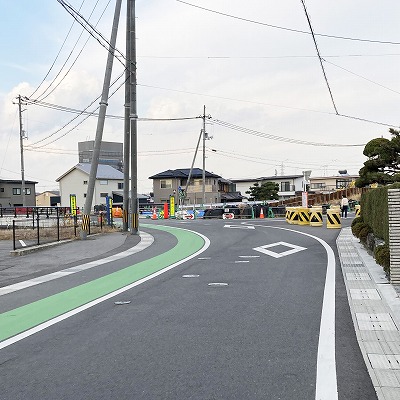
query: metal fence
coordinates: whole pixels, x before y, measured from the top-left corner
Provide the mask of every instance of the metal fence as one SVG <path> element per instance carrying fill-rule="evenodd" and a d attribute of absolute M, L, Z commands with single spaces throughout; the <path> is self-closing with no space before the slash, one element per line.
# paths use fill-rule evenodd
<path fill-rule="evenodd" d="M 28 213 L 26 210 L 12 219 L 12 226 L 13 248 L 14 250 L 65 240 L 76 238 L 80 234 L 81 220 L 80 215 L 72 215 L 66 212 L 60 207 L 47 207 L 47 210 L 40 208 L 29 208 Z M 98 233 L 102 231 L 105 224 L 105 218 L 103 213 L 91 216 L 88 234 Z"/>

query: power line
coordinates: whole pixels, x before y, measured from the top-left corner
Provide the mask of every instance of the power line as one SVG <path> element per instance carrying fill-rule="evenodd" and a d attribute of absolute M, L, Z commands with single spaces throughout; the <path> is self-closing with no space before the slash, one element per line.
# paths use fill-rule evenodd
<path fill-rule="evenodd" d="M 316 40 L 312 26 L 310 18 L 308 14 L 304 0 L 301 0 L 306 16 L 307 20 L 313 40 L 315 47 L 320 63 L 324 77 L 327 86 L 331 99 L 333 106 L 335 110 L 336 114 L 339 114 L 336 106 L 330 86 L 327 77 L 321 57 Z"/>
<path fill-rule="evenodd" d="M 242 127 L 226 122 L 211 118 L 212 122 L 216 124 L 223 127 L 241 132 L 247 134 L 271 140 L 284 142 L 288 143 L 304 145 L 322 147 L 364 147 L 366 143 L 360 144 L 330 144 L 326 143 L 316 142 L 301 140 L 274 135 L 265 133 Z"/>
<path fill-rule="evenodd" d="M 227 17 L 259 25 L 266 26 L 277 29 L 291 32 L 305 34 L 310 35 L 310 32 L 305 31 L 297 29 L 284 27 L 261 22 L 221 12 L 203 7 L 184 1 L 180 0 L 176 0 L 176 1 L 187 5 L 193 7 L 209 12 L 213 13 Z M 368 39 L 357 38 L 325 34 L 319 33 L 315 33 L 316 36 L 319 36 L 329 38 L 345 40 L 373 43 L 383 44 L 400 45 L 400 42 L 391 41 L 387 41 Z"/>

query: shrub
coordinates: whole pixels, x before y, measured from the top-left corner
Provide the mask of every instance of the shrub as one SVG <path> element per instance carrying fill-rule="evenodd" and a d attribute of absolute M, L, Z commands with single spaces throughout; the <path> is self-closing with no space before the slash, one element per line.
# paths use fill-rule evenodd
<path fill-rule="evenodd" d="M 351 227 L 353 235 L 359 238 L 359 234 L 362 229 L 366 226 L 368 225 L 363 222 L 358 222 Z"/>
<path fill-rule="evenodd" d="M 366 242 L 368 234 L 372 233 L 372 231 L 371 227 L 367 224 L 363 223 L 364 226 L 359 230 L 359 236 L 358 236 L 361 241 Z"/>
<path fill-rule="evenodd" d="M 390 275 L 390 252 L 389 247 L 386 243 L 385 245 L 381 245 L 376 247 L 374 254 L 375 259 L 378 264 L 382 266 L 384 270 L 387 275 Z"/>
<path fill-rule="evenodd" d="M 362 216 L 360 216 L 355 218 L 354 218 L 351 224 L 351 228 L 352 227 L 357 224 L 363 222 L 364 222 Z"/>

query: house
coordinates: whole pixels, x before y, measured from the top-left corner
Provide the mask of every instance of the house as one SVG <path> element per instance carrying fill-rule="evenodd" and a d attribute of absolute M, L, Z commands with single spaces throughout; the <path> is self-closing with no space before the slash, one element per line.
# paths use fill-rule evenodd
<path fill-rule="evenodd" d="M 278 184 L 279 188 L 278 195 L 280 200 L 281 200 L 296 196 L 296 192 L 300 192 L 304 190 L 304 175 L 288 175 L 286 176 L 276 176 L 255 178 L 245 179 L 234 179 L 230 180 L 236 185 L 236 190 L 238 190 L 242 195 L 247 196 L 246 192 L 256 183 L 260 184 L 267 182 L 273 182 Z"/>
<path fill-rule="evenodd" d="M 190 172 L 189 168 L 185 169 L 166 170 L 150 177 L 153 181 L 154 203 L 163 203 L 168 201 L 170 196 L 174 196 L 177 203 L 179 195 L 185 188 L 187 184 Z M 242 196 L 236 191 L 235 186 L 231 181 L 224 179 L 220 176 L 205 170 L 205 203 L 208 204 L 225 202 L 230 201 L 242 201 Z M 193 168 L 189 184 L 187 188 L 187 192 L 184 196 L 184 204 L 203 204 L 203 170 L 198 168 Z"/>
<path fill-rule="evenodd" d="M 344 188 L 354 187 L 355 181 L 359 176 L 355 175 L 341 174 L 341 175 L 326 177 L 310 177 L 310 191 L 315 192 L 329 192 Z"/>
<path fill-rule="evenodd" d="M 87 191 L 91 164 L 87 163 L 79 163 L 55 180 L 59 182 L 60 188 L 61 206 L 66 207 L 70 207 L 70 195 L 76 195 L 76 206 L 83 209 Z M 124 174 L 111 166 L 99 164 L 97 171 L 92 204 L 92 208 L 96 205 L 105 204 L 107 195 L 111 197 L 113 191 L 123 190 Z"/>
<path fill-rule="evenodd" d="M 46 191 L 44 192 L 36 195 L 36 206 L 41 207 L 51 207 L 59 205 L 61 203 L 59 191 Z"/>
<path fill-rule="evenodd" d="M 8 180 L 0 179 L 0 207 L 15 207 L 23 205 L 22 194 L 22 180 Z M 35 199 L 35 185 L 37 182 L 33 181 L 29 181 L 25 180 L 25 206 L 33 207 L 36 204 Z"/>

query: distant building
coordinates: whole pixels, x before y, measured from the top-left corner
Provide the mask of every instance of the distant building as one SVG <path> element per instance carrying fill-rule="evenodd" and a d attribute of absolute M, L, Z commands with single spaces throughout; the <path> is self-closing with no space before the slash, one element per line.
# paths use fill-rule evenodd
<path fill-rule="evenodd" d="M 76 204 L 81 210 L 84 206 L 87 191 L 91 164 L 85 163 L 79 163 L 70 169 L 58 178 L 56 180 L 60 186 L 61 206 L 65 207 L 69 207 L 70 203 L 70 195 L 72 194 L 76 196 Z M 92 210 L 95 205 L 105 204 L 107 196 L 111 197 L 114 191 L 123 190 L 124 174 L 111 166 L 98 164 L 92 204 Z"/>
<path fill-rule="evenodd" d="M 338 189 L 346 188 L 354 186 L 356 179 L 360 176 L 356 175 L 340 174 L 342 175 L 323 177 L 310 177 L 310 191 L 317 192 L 325 192 L 334 191 Z"/>
<path fill-rule="evenodd" d="M 286 176 L 276 176 L 255 178 L 245 179 L 232 179 L 232 182 L 236 184 L 236 189 L 241 192 L 242 195 L 248 197 L 249 195 L 245 193 L 256 183 L 260 184 L 267 182 L 273 182 L 278 184 L 279 188 L 278 195 L 281 200 L 293 197 L 299 192 L 303 190 L 303 185 L 304 179 L 303 175 L 288 175 Z"/>
<path fill-rule="evenodd" d="M 0 207 L 18 207 L 23 205 L 22 196 L 22 180 L 6 180 L 0 179 Z M 36 205 L 35 196 L 35 185 L 38 182 L 32 181 L 25 181 L 25 206 L 32 207 Z"/>
<path fill-rule="evenodd" d="M 56 206 L 61 204 L 60 193 L 59 191 L 46 191 L 44 192 L 36 195 L 36 206 L 41 207 L 51 207 Z"/>
<path fill-rule="evenodd" d="M 123 144 L 115 142 L 105 142 L 101 142 L 99 160 L 99 164 L 105 165 L 109 165 L 115 168 L 120 171 L 123 171 Z M 93 158 L 93 154 L 95 141 L 86 141 L 84 142 L 78 142 L 79 163 L 92 163 Z"/>
<path fill-rule="evenodd" d="M 153 180 L 154 203 L 163 203 L 168 201 L 170 196 L 174 196 L 177 203 L 179 199 L 179 188 L 185 189 L 189 177 L 190 169 L 184 169 L 166 170 L 148 178 Z M 243 199 L 240 193 L 236 192 L 235 185 L 230 181 L 222 178 L 221 176 L 205 171 L 205 200 L 206 204 L 226 202 L 239 202 Z M 185 204 L 203 204 L 203 170 L 198 168 L 193 168 L 189 185 L 184 200 Z"/>

